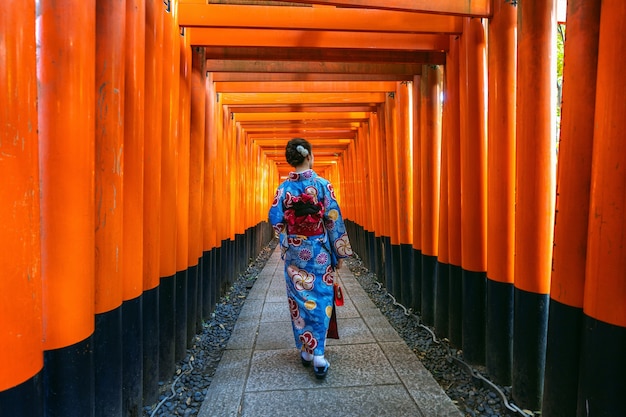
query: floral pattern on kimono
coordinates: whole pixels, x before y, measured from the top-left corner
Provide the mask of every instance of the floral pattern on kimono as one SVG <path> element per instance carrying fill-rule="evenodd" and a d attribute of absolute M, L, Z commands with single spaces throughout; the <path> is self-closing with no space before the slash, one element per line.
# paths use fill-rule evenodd
<path fill-rule="evenodd" d="M 285 280 L 295 342 L 297 348 L 315 355 L 323 355 L 334 301 L 333 276 L 336 260 L 352 256 L 352 251 L 338 203 L 331 182 L 317 175 L 312 169 L 300 173 L 290 172 L 288 179 L 278 187 L 269 212 L 269 220 L 278 237 L 285 266 Z"/>

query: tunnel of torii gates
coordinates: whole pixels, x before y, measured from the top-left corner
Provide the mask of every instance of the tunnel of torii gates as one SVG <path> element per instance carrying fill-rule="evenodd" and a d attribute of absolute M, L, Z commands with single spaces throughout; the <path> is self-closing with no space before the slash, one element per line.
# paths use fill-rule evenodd
<path fill-rule="evenodd" d="M 291 137 L 304 137 L 313 144 L 316 171 L 333 182 L 356 254 L 397 300 L 420 315 L 421 319 L 497 384 L 511 386 L 514 404 L 549 416 L 622 416 L 621 400 L 626 392 L 626 116 L 625 38 L 626 2 L 570 0 L 557 20 L 557 0 L 491 1 L 359 0 L 271 2 L 123 0 L 8 1 L 0 15 L 0 410 L 1 416 L 96 416 L 139 415 L 142 405 L 157 401 L 158 381 L 169 379 L 186 348 L 225 291 L 274 235 L 266 216 L 276 188 L 290 170 L 284 160 L 284 146 Z M 556 129 L 556 22 L 567 21 L 560 129 Z"/>

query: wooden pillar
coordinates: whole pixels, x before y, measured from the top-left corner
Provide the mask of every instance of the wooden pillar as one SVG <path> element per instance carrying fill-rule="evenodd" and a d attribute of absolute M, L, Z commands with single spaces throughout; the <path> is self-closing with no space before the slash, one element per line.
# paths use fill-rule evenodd
<path fill-rule="evenodd" d="M 366 164 L 366 168 L 368 173 L 366 186 L 368 190 L 368 195 L 376 195 L 378 192 L 376 184 L 380 175 L 378 171 L 377 156 L 377 144 L 374 139 L 375 135 L 371 128 L 371 124 L 369 121 L 363 124 L 363 135 L 358 137 L 365 144 L 361 146 L 362 156 Z M 368 268 L 378 275 L 380 266 L 380 253 L 378 243 L 381 237 L 380 222 L 380 216 L 377 215 L 378 205 L 376 201 L 371 201 L 366 207 L 368 214 L 368 222 L 367 239 L 369 252 L 368 256 L 369 260 Z"/>
<path fill-rule="evenodd" d="M 624 349 L 626 345 L 626 248 L 625 242 L 626 234 L 626 143 L 624 139 L 626 104 L 623 98 L 626 93 L 626 83 L 621 70 L 626 62 L 622 52 L 626 46 L 626 40 L 623 35 L 623 23 L 626 16 L 626 3 L 614 0 L 602 1 L 600 24 L 595 109 L 589 224 L 587 246 L 587 259 L 584 292 L 584 325 L 577 416 L 594 415 L 602 416 L 619 415 L 622 411 L 621 397 L 626 390 Z"/>
<path fill-rule="evenodd" d="M 483 23 L 480 18 L 464 18 L 460 66 L 460 101 L 461 115 L 460 119 L 461 133 L 460 149 L 461 155 L 461 207 L 461 219 L 463 294 L 463 340 L 462 345 L 464 358 L 470 363 L 485 364 L 485 337 L 486 267 L 487 162 L 486 101 L 487 86 L 486 73 L 486 35 Z"/>
<path fill-rule="evenodd" d="M 395 169 L 398 180 L 398 218 L 400 261 L 400 300 L 403 305 L 409 306 L 411 302 L 413 269 L 413 253 L 412 249 L 413 235 L 413 177 L 412 173 L 413 163 L 411 149 L 413 145 L 412 114 L 413 107 L 412 94 L 412 84 L 398 82 L 396 87 L 397 105 L 397 116 L 398 120 L 397 127 L 397 162 Z"/>
<path fill-rule="evenodd" d="M 189 36 L 185 36 L 184 28 L 178 28 L 176 7 L 174 3 L 174 27 L 178 35 L 173 42 L 178 42 L 179 73 L 172 81 L 178 85 L 177 119 L 175 123 L 177 131 L 176 138 L 176 167 L 177 171 L 176 196 L 176 274 L 175 309 L 176 319 L 175 328 L 175 362 L 184 359 L 188 342 L 192 342 L 188 339 L 189 280 L 188 268 L 189 240 L 189 177 L 190 139 L 190 123 L 191 51 Z"/>
<path fill-rule="evenodd" d="M 447 109 L 448 118 L 442 125 L 448 141 L 448 234 L 449 256 L 449 319 L 448 325 L 449 339 L 454 346 L 461 347 L 462 343 L 462 268 L 461 239 L 461 167 L 460 144 L 460 67 L 459 58 L 461 41 L 459 36 L 450 38 L 450 49 L 446 58 L 446 84 L 444 105 Z"/>
<path fill-rule="evenodd" d="M 125 0 L 96 0 L 96 74 L 95 87 L 96 91 L 95 180 L 95 237 L 96 241 L 95 300 L 96 326 L 94 336 L 95 396 L 95 416 L 122 416 L 122 323 L 121 306 L 123 294 L 122 272 L 123 268 L 123 182 L 124 160 L 123 146 L 124 124 L 124 94 L 125 27 L 126 9 Z"/>
<path fill-rule="evenodd" d="M 514 336 L 512 380 L 512 395 L 517 404 L 524 408 L 540 409 L 543 386 L 548 309 L 548 298 L 552 261 L 553 230 L 554 226 L 555 175 L 556 23 L 556 1 L 525 0 L 518 7 L 517 85 L 516 163 L 515 272 L 515 289 Z"/>
<path fill-rule="evenodd" d="M 387 290 L 398 299 L 401 293 L 400 250 L 399 221 L 399 206 L 398 177 L 399 173 L 397 169 L 398 151 L 397 107 L 395 92 L 387 94 L 384 106 L 384 127 L 385 159 L 386 167 L 384 171 L 386 182 L 385 186 L 387 187 L 389 195 L 388 204 L 390 232 L 388 246 L 386 254 L 386 278 Z"/>
<path fill-rule="evenodd" d="M 489 73 L 488 130 L 488 163 L 487 270 L 486 345 L 486 359 L 487 371 L 493 381 L 501 385 L 510 385 L 512 363 L 514 271 L 515 223 L 515 122 L 516 100 L 516 33 L 517 7 L 503 0 L 497 0 L 494 4 L 494 14 L 489 24 L 489 42 L 488 57 Z"/>
<path fill-rule="evenodd" d="M 44 1 L 39 4 L 39 15 L 37 20 L 38 74 L 39 88 L 37 102 L 38 109 L 41 205 L 41 235 L 43 296 L 44 386 L 44 410 L 47 415 L 68 415 L 94 416 L 94 384 L 93 345 L 95 290 L 95 268 L 94 255 L 95 241 L 94 166 L 95 145 L 95 43 L 96 11 L 95 0 L 72 0 L 63 2 Z"/>
<path fill-rule="evenodd" d="M 422 173 L 421 167 L 422 163 L 421 158 L 421 127 L 423 122 L 421 118 L 421 75 L 413 75 L 413 130 L 413 163 L 412 167 L 413 177 L 413 204 L 412 208 L 413 212 L 413 271 L 411 291 L 411 302 L 409 306 L 417 311 L 421 311 L 422 295 L 422 195 L 421 191 L 422 183 L 421 177 Z"/>
<path fill-rule="evenodd" d="M 144 152 L 144 192 L 143 213 L 143 295 L 142 299 L 143 319 L 143 391 L 144 404 L 154 404 L 158 399 L 159 363 L 159 290 L 160 266 L 161 177 L 162 121 L 163 79 L 163 23 L 162 2 L 158 0 L 145 0 L 146 35 L 145 40 L 145 61 L 146 65 L 145 82 Z"/>
<path fill-rule="evenodd" d="M 163 82 L 162 119 L 161 186 L 160 251 L 160 286 L 159 290 L 160 346 L 160 357 L 159 372 L 161 380 L 166 380 L 172 376 L 175 369 L 175 334 L 176 324 L 175 308 L 176 302 L 177 236 L 177 213 L 176 209 L 177 197 L 178 166 L 176 157 L 178 140 L 179 99 L 180 57 L 179 30 L 175 20 L 175 14 L 177 2 L 173 1 L 160 8 L 164 14 L 163 47 Z"/>
<path fill-rule="evenodd" d="M 204 285 L 209 283 L 203 279 L 202 271 L 203 265 L 203 223 L 202 211 L 204 180 L 204 167 L 206 104 L 205 48 L 201 47 L 192 47 L 190 119 L 190 165 L 189 180 L 190 184 L 189 195 L 189 254 L 188 259 L 190 276 L 195 277 L 195 293 L 190 296 L 195 297 L 194 317 L 191 323 L 191 329 L 188 328 L 188 337 L 194 335 L 201 329 L 202 321 L 203 289 Z"/>
<path fill-rule="evenodd" d="M 122 281 L 123 285 L 122 324 L 122 404 L 124 412 L 130 415 L 138 415 L 142 412 L 143 392 L 143 332 L 142 313 L 144 229 L 143 215 L 144 195 L 144 137 L 145 59 L 145 0 L 126 0 L 126 42 L 124 76 L 124 163 L 123 186 L 124 191 L 123 206 L 123 232 Z"/>
<path fill-rule="evenodd" d="M 563 102 L 558 157 L 556 212 L 554 235 L 554 248 L 551 277 L 548 328 L 542 410 L 545 417 L 572 416 L 576 414 L 582 338 L 583 309 L 590 199 L 597 66 L 600 17 L 600 2 L 569 0 L 567 7 L 567 34 L 564 57 L 567 63 L 563 76 Z"/>
<path fill-rule="evenodd" d="M 373 150 L 373 154 L 371 155 L 372 167 L 378 175 L 371 179 L 373 192 L 381 196 L 381 199 L 376 199 L 373 203 L 373 209 L 378 211 L 383 209 L 383 203 L 386 191 L 382 184 L 383 176 L 383 145 L 381 137 L 380 118 L 380 106 L 378 106 L 377 111 L 370 113 L 368 122 L 369 128 L 369 138 L 370 146 Z M 375 219 L 376 238 L 375 242 L 377 254 L 376 264 L 378 268 L 374 271 L 382 283 L 385 279 L 385 244 L 388 234 L 386 220 L 380 217 Z"/>
<path fill-rule="evenodd" d="M 423 65 L 421 80 L 421 102 L 420 109 L 421 131 L 420 135 L 421 185 L 421 228 L 422 254 L 421 267 L 422 271 L 421 312 L 422 319 L 426 325 L 434 325 L 435 319 L 435 303 L 437 279 L 436 272 L 439 238 L 438 233 L 439 221 L 441 150 L 441 121 L 442 117 L 441 96 L 443 76 L 441 66 Z"/>
<path fill-rule="evenodd" d="M 444 98 L 442 102 L 441 125 L 442 129 L 441 136 L 441 152 L 439 193 L 440 199 L 438 207 L 438 240 L 436 266 L 436 272 L 435 307 L 434 326 L 437 333 L 440 337 L 448 337 L 449 331 L 449 302 L 450 292 L 449 283 L 450 277 L 448 223 L 448 180 L 449 176 L 448 167 L 448 157 L 450 137 L 449 129 L 445 125 L 450 122 L 450 109 L 446 102 L 445 96 L 447 92 L 448 65 L 443 67 L 442 89 L 441 94 Z"/>
<path fill-rule="evenodd" d="M 217 96 L 211 72 L 207 73 L 205 85 L 206 103 L 206 124 L 205 128 L 206 142 L 204 150 L 204 192 L 202 206 L 203 248 L 203 259 L 204 265 L 203 280 L 208 281 L 208 286 L 203 287 L 203 299 L 202 314 L 203 318 L 209 318 L 217 299 L 217 278 L 215 254 L 217 250 L 217 216 L 215 204 L 216 195 L 214 189 L 217 147 L 216 124 Z"/>
<path fill-rule="evenodd" d="M 3 312 L 0 317 L 0 410 L 8 415 L 31 417 L 43 416 L 42 388 L 40 374 L 43 366 L 41 268 L 39 169 L 37 125 L 37 79 L 35 25 L 35 3 L 15 0 L 7 3 L 0 19 L 0 48 L 3 52 L 0 58 L 0 126 L 4 126 L 0 134 L 0 177 L 2 181 L 0 192 L 0 269 L 3 275 L 0 281 L 0 303 Z"/>

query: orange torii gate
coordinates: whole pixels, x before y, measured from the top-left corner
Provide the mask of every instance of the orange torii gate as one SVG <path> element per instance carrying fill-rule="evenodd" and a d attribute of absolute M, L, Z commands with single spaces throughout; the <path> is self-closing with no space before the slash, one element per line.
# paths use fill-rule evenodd
<path fill-rule="evenodd" d="M 462 351 L 467 362 L 486 366 L 489 378 L 511 387 L 517 405 L 552 416 L 617 413 L 625 379 L 615 372 L 624 368 L 625 294 L 624 218 L 623 79 L 618 72 L 624 40 L 619 32 L 626 10 L 621 1 L 568 2 L 565 80 L 557 178 L 553 47 L 557 1 L 440 1 L 375 0 L 293 1 L 279 7 L 268 2 L 208 4 L 205 0 L 127 0 L 114 5 L 103 0 L 42 2 L 36 16 L 34 2 L 12 0 L 0 20 L 2 132 L 0 147 L 2 256 L 0 339 L 0 409 L 16 415 L 120 413 L 138 409 L 157 398 L 158 379 L 170 376 L 203 317 L 208 317 L 219 296 L 271 236 L 265 218 L 274 189 L 289 170 L 284 161 L 284 143 L 298 135 L 313 142 L 317 170 L 335 183 L 357 253 L 397 299 L 420 314 L 424 322 Z"/>

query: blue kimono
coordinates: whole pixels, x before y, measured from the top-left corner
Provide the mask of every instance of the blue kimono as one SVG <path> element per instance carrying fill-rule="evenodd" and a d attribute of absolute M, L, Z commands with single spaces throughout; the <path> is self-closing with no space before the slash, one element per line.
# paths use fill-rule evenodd
<path fill-rule="evenodd" d="M 329 181 L 319 176 L 311 169 L 300 173 L 291 172 L 287 180 L 279 186 L 269 211 L 269 220 L 280 240 L 282 258 L 285 262 L 285 276 L 295 342 L 298 349 L 316 355 L 324 355 L 325 343 L 334 301 L 333 280 L 334 269 L 338 259 L 352 256 L 352 251 L 332 185 Z"/>

